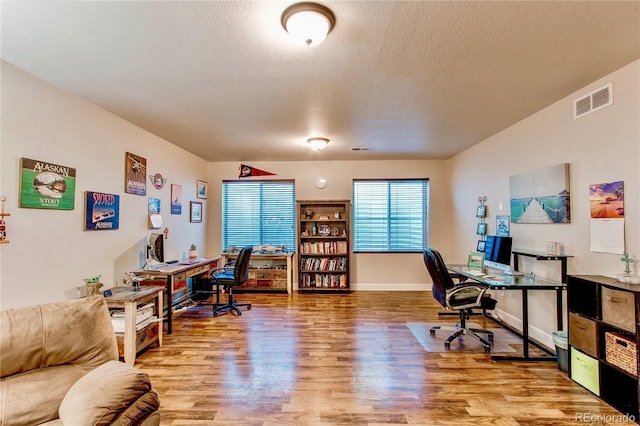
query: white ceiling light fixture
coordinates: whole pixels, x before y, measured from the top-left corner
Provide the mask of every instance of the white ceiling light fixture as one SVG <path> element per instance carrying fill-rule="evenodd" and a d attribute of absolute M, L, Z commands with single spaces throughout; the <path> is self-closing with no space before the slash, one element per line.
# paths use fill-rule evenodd
<path fill-rule="evenodd" d="M 326 7 L 315 3 L 305 2 L 295 4 L 289 7 L 282 13 L 281 22 L 283 27 L 293 38 L 297 43 L 312 47 L 319 45 L 324 41 L 327 35 L 333 28 L 335 24 L 335 17 L 332 11 Z"/>
<path fill-rule="evenodd" d="M 312 149 L 318 151 L 316 150 L 321 150 L 325 148 L 328 144 L 329 143 L 329 139 L 325 138 L 315 137 L 316 138 L 311 138 L 307 140 L 307 141 Z"/>

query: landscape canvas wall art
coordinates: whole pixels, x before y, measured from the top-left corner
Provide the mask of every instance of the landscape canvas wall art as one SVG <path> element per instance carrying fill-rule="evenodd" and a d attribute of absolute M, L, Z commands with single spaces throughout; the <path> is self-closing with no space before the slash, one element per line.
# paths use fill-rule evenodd
<path fill-rule="evenodd" d="M 516 175 L 510 177 L 510 197 L 511 223 L 526 223 L 570 223 L 571 219 L 570 210 L 570 184 L 569 163 L 565 163 Z"/>
<path fill-rule="evenodd" d="M 624 181 L 617 181 L 610 183 L 594 184 L 589 186 L 590 204 L 590 214 L 591 218 L 624 218 Z"/>

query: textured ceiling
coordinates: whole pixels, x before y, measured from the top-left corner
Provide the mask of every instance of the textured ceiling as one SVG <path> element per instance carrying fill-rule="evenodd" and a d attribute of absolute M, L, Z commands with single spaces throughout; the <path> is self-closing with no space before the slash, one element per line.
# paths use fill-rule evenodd
<path fill-rule="evenodd" d="M 384 159 L 448 158 L 640 57 L 640 1 L 322 1 L 336 14 L 336 25 L 323 44 L 314 48 L 300 48 L 290 41 L 280 24 L 280 14 L 292 2 L 272 1 L 219 1 L 1 2 L 1 59 L 87 100 L 209 161 Z M 312 152 L 305 140 L 315 135 L 332 139 L 325 151 Z M 351 147 L 370 147 L 372 151 L 352 152 Z"/>

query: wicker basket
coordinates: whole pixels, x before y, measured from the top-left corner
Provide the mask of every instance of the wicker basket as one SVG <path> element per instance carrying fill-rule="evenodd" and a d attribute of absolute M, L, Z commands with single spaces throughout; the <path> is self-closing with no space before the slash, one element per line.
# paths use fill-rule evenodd
<path fill-rule="evenodd" d="M 617 333 L 606 332 L 605 335 L 606 360 L 610 363 L 631 374 L 635 377 L 638 377 L 637 370 L 638 363 L 637 356 L 636 343 L 630 339 Z"/>

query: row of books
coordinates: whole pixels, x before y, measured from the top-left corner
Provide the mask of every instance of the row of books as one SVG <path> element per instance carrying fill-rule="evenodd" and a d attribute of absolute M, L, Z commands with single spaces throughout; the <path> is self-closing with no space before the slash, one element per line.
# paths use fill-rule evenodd
<path fill-rule="evenodd" d="M 155 314 L 155 305 L 153 302 L 141 306 L 137 309 L 136 316 L 136 330 L 141 330 L 149 324 L 158 320 L 158 318 Z M 124 310 L 111 310 L 111 320 L 115 333 L 124 333 L 125 329 L 125 315 Z"/>
<path fill-rule="evenodd" d="M 323 241 L 321 242 L 305 242 L 301 243 L 301 254 L 347 254 L 347 241 Z"/>
<path fill-rule="evenodd" d="M 303 273 L 301 276 L 301 280 L 300 287 L 305 288 L 347 288 L 347 278 L 346 274 L 342 274 L 338 275 L 334 274 L 307 274 Z"/>
<path fill-rule="evenodd" d="M 347 269 L 347 257 L 337 257 L 333 258 L 325 257 L 305 257 L 303 256 L 301 260 L 301 270 L 306 271 L 312 271 L 316 270 L 327 271 L 343 271 Z"/>

